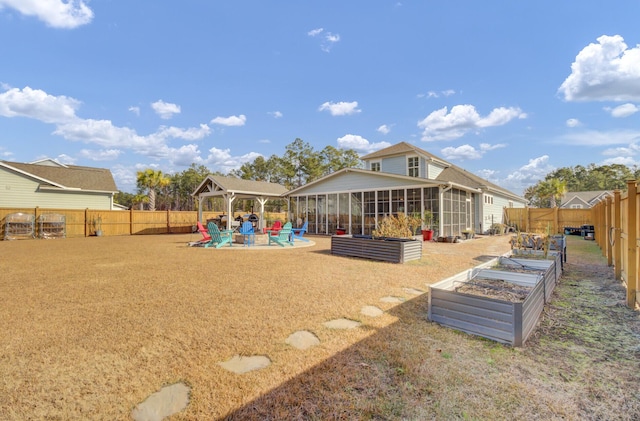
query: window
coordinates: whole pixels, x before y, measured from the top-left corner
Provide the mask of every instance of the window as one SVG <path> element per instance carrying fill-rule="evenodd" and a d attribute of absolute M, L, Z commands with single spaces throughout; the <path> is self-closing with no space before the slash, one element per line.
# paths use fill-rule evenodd
<path fill-rule="evenodd" d="M 381 170 L 381 165 L 380 161 L 376 161 L 378 162 L 371 162 L 370 166 L 371 170 L 371 171 L 380 172 Z"/>
<path fill-rule="evenodd" d="M 578 204 L 573 204 L 569 207 L 572 209 L 582 209 L 582 205 Z"/>
<path fill-rule="evenodd" d="M 419 158 L 417 157 L 408 157 L 407 162 L 408 176 L 415 177 L 419 177 Z"/>
<path fill-rule="evenodd" d="M 484 195 L 484 203 L 487 204 L 493 204 L 493 196 L 488 195 Z"/>

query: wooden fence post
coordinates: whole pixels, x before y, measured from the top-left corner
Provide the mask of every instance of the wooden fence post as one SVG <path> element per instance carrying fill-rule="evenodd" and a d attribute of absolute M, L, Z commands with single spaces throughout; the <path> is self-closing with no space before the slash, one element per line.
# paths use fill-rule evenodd
<path fill-rule="evenodd" d="M 613 265 L 611 228 L 612 224 L 611 211 L 612 213 L 612 200 L 610 196 L 607 196 L 606 200 L 605 213 L 605 228 L 604 233 L 606 251 L 607 261 L 608 267 Z"/>
<path fill-rule="evenodd" d="M 637 181 L 627 181 L 628 190 L 627 225 L 628 243 L 627 241 L 628 252 L 627 256 L 628 260 L 627 269 L 627 275 L 628 279 L 626 280 L 627 286 L 627 306 L 631 308 L 635 308 L 637 286 L 638 278 L 637 255 L 637 220 L 638 216 L 637 201 Z"/>
<path fill-rule="evenodd" d="M 133 214 L 134 216 L 133 206 L 132 206 L 129 213 L 130 217 L 129 230 L 130 230 L 129 235 L 133 235 Z"/>
<path fill-rule="evenodd" d="M 614 243 L 613 249 L 614 261 L 614 272 L 616 280 L 621 280 L 621 262 L 622 264 L 621 255 L 621 190 L 614 190 L 614 201 L 613 205 L 614 209 L 614 214 L 613 227 L 614 235 L 613 239 Z"/>
<path fill-rule="evenodd" d="M 556 205 L 553 209 L 553 228 L 552 233 L 555 234 L 559 233 L 559 209 Z"/>

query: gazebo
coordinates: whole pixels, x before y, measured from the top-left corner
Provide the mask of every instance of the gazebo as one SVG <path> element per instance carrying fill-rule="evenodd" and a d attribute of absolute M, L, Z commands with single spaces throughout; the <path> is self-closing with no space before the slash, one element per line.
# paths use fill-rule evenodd
<path fill-rule="evenodd" d="M 192 194 L 193 197 L 197 197 L 199 202 L 198 211 L 198 220 L 202 220 L 202 205 L 204 200 L 211 197 L 221 197 L 224 199 L 227 216 L 227 229 L 231 229 L 232 223 L 233 202 L 237 199 L 251 199 L 256 201 L 260 204 L 259 221 L 259 228 L 264 228 L 264 205 L 271 199 L 284 199 L 283 194 L 289 192 L 284 186 L 274 183 L 259 181 L 248 180 L 231 177 L 213 175 L 209 175 L 197 188 Z"/>

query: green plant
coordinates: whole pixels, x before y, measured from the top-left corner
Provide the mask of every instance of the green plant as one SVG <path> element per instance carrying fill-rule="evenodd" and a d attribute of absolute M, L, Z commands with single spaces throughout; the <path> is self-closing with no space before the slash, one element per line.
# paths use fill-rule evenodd
<path fill-rule="evenodd" d="M 423 229 L 431 229 L 435 219 L 434 220 L 434 215 L 432 211 L 430 210 L 425 210 L 423 216 Z"/>

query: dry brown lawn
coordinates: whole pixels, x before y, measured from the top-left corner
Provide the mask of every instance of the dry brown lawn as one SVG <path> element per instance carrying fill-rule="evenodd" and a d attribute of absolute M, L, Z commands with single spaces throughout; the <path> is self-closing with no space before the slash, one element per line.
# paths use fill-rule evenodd
<path fill-rule="evenodd" d="M 423 259 L 402 265 L 331 256 L 329 237 L 311 237 L 317 244 L 306 248 L 266 250 L 188 248 L 186 242 L 197 240 L 197 235 L 166 235 L 7 241 L 0 242 L 0 376 L 0 420 L 126 420 L 135 406 L 163 386 L 181 381 L 192 387 L 188 408 L 170 418 L 176 420 L 244 419 L 303 420 L 350 419 L 637 419 L 640 409 L 640 332 L 638 315 L 620 304 L 625 295 L 591 242 L 570 238 L 568 268 L 536 335 L 520 350 L 447 329 L 426 321 L 428 294 L 413 295 L 409 289 L 428 290 L 426 286 L 509 250 L 508 237 L 484 237 L 458 244 L 424 243 Z M 268 368 L 239 375 L 226 371 L 217 364 L 236 356 L 266 355 L 272 363 Z M 287 345 L 284 340 L 297 329 L 313 332 L 322 343 L 304 352 Z M 331 331 L 322 324 L 337 317 L 361 321 L 361 328 Z M 377 318 L 361 315 L 362 307 L 374 305 L 386 312 Z M 386 295 L 404 298 L 400 305 L 380 302 Z"/>

